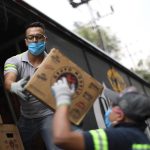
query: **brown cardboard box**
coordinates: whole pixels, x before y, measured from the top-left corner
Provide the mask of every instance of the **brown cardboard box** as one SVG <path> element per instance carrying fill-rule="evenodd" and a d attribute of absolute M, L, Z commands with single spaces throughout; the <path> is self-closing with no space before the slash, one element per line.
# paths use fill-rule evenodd
<path fill-rule="evenodd" d="M 80 124 L 80 123 L 87 113 L 96 99 L 101 93 L 103 88 L 101 84 L 88 74 L 84 71 L 78 66 L 65 56 L 57 49 L 52 49 L 48 55 L 44 60 L 38 69 L 28 83 L 25 88 L 31 93 L 37 97 L 37 98 L 50 107 L 55 110 L 55 101 L 52 93 L 50 89 L 50 85 L 52 85 L 52 84 L 63 76 L 67 78 L 68 83 L 74 83 L 76 88 L 76 91 L 74 95 L 73 94 L 72 103 L 70 109 L 69 118 L 73 123 L 77 125 Z"/>
<path fill-rule="evenodd" d="M 0 124 L 0 150 L 24 150 L 24 149 L 21 138 L 20 139 L 20 135 L 17 127 L 15 126 L 17 125 L 11 124 Z"/>

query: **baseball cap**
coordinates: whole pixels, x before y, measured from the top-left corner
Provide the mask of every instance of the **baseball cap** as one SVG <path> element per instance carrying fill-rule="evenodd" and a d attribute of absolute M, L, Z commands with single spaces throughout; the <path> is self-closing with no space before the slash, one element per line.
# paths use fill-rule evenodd
<path fill-rule="evenodd" d="M 143 94 L 138 92 L 138 91 L 135 86 L 130 86 L 120 93 L 117 93 L 109 89 L 105 88 L 104 91 L 104 95 L 111 100 L 112 104 L 112 106 L 119 106 L 124 112 L 127 117 L 135 121 L 143 121 L 149 118 L 150 116 L 150 98 L 147 96 Z"/>

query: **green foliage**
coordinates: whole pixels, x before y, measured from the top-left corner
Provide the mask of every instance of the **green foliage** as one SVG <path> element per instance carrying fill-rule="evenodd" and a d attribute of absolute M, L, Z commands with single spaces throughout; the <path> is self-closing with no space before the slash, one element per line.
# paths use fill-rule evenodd
<path fill-rule="evenodd" d="M 149 71 L 142 69 L 144 70 L 140 69 L 141 70 L 136 69 L 133 71 L 146 81 L 150 83 L 150 72 L 147 72 Z"/>
<path fill-rule="evenodd" d="M 95 30 L 91 30 L 91 28 L 87 27 L 81 27 L 77 29 L 76 32 L 83 37 L 94 44 L 98 46 L 99 42 L 99 37 L 96 31 Z"/>
<path fill-rule="evenodd" d="M 134 71 L 132 72 L 134 72 L 141 77 L 141 78 L 150 83 L 150 74 L 149 69 L 150 71 L 149 65 L 150 67 L 150 63 L 149 59 L 147 60 L 141 60 L 143 59 L 139 60 L 139 61 L 136 68 L 132 70 Z"/>
<path fill-rule="evenodd" d="M 117 39 L 115 35 L 111 35 L 111 31 L 107 28 L 105 28 L 105 29 L 101 27 L 101 28 L 98 26 L 94 28 L 91 27 L 87 25 L 81 25 L 81 23 L 76 23 L 75 25 L 76 29 L 73 31 L 75 32 L 81 36 L 82 37 L 89 41 L 95 45 L 101 48 L 102 50 L 104 46 L 104 51 L 110 55 L 114 57 L 113 58 L 119 59 L 119 58 L 120 46 L 119 48 L 120 41 Z"/>

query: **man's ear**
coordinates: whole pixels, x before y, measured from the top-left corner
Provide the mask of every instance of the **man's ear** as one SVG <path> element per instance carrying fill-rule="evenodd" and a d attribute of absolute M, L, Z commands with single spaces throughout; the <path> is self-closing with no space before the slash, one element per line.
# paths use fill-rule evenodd
<path fill-rule="evenodd" d="M 28 42 L 26 38 L 25 41 L 26 46 L 28 46 Z"/>
<path fill-rule="evenodd" d="M 116 114 L 116 121 L 118 122 L 122 122 L 124 120 L 125 116 L 125 115 L 123 111 L 119 106 L 115 106 L 114 108 L 113 106 L 113 110 Z"/>
<path fill-rule="evenodd" d="M 48 37 L 46 36 L 44 40 L 46 43 L 48 41 Z"/>

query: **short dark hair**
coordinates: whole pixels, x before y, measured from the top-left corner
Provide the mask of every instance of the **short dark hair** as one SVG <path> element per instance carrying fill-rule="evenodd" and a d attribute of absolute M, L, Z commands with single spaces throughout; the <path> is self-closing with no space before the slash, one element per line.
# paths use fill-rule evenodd
<path fill-rule="evenodd" d="M 26 26 L 25 31 L 29 28 L 32 27 L 41 27 L 45 33 L 45 25 L 42 23 L 37 21 L 37 22 L 30 23 L 30 24 Z"/>

